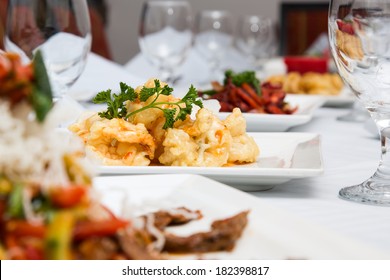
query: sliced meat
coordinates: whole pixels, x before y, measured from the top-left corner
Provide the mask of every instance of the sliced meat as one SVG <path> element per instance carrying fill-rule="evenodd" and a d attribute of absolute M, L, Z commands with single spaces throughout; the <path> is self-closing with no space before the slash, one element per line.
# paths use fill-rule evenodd
<path fill-rule="evenodd" d="M 171 253 L 201 253 L 226 250 L 231 251 L 234 247 L 237 240 L 241 235 L 248 222 L 248 215 L 249 211 L 245 211 L 226 219 L 214 221 L 209 232 L 203 232 L 194 234 L 187 237 L 181 237 L 171 234 L 166 234 L 166 240 L 164 248 L 164 251 Z"/>

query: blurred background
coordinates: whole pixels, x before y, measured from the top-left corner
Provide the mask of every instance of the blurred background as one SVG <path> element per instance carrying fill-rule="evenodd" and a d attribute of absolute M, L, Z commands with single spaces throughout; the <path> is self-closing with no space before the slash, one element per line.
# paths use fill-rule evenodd
<path fill-rule="evenodd" d="M 246 15 L 257 15 L 266 17 L 272 20 L 275 29 L 277 50 L 275 55 L 302 55 L 323 33 L 327 33 L 327 16 L 329 1 L 319 0 L 223 0 L 189 0 L 194 18 L 201 11 L 214 9 L 225 10 L 231 13 L 233 26 L 233 32 L 237 32 L 239 18 Z M 88 0 L 92 26 L 92 51 L 120 64 L 126 64 L 140 52 L 138 39 L 141 14 L 143 4 L 147 0 Z M 1 20 L 0 33 L 2 32 L 6 17 L 7 3 L 11 0 L 0 0 L 0 16 Z M 23 4 L 26 0 L 17 0 Z"/>
<path fill-rule="evenodd" d="M 189 0 L 194 15 L 200 11 L 208 9 L 223 9 L 231 12 L 235 21 L 241 15 L 247 15 L 256 14 L 266 16 L 272 19 L 279 30 L 286 19 L 285 15 L 282 23 L 281 12 L 282 3 L 295 4 L 293 3 L 306 4 L 308 8 L 313 4 L 320 5 L 318 9 L 312 10 L 308 13 L 303 10 L 298 9 L 296 15 L 292 15 L 292 20 L 296 23 L 288 26 L 294 30 L 283 34 L 296 37 L 298 31 L 304 38 L 308 33 L 310 38 L 303 40 L 294 40 L 295 42 L 299 41 L 304 49 L 313 42 L 323 29 L 327 30 L 327 17 L 328 1 L 320 0 L 226 0 Z M 139 52 L 138 35 L 138 28 L 142 7 L 144 0 L 105 0 L 107 17 L 106 26 L 107 37 L 113 60 L 123 65 Z M 279 31 L 279 36 L 281 36 L 283 32 Z M 283 54 L 295 54 L 286 52 Z M 281 41 L 284 38 L 280 37 Z"/>

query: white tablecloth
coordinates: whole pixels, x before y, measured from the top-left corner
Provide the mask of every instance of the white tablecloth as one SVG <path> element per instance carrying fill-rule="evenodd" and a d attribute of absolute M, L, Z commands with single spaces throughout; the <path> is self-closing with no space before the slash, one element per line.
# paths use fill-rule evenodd
<path fill-rule="evenodd" d="M 390 207 L 371 206 L 342 200 L 338 196 L 338 191 L 342 187 L 359 183 L 370 176 L 375 170 L 379 160 L 380 145 L 378 139 L 363 128 L 363 124 L 338 121 L 336 117 L 347 113 L 349 109 L 335 108 L 321 108 L 316 111 L 313 119 L 310 123 L 294 128 L 290 131 L 320 133 L 322 141 L 322 149 L 325 171 L 323 175 L 318 177 L 305 179 L 294 180 L 267 191 L 250 193 L 277 207 L 285 210 L 312 223 L 320 225 L 348 237 L 390 253 Z M 73 91 L 88 90 L 92 92 L 104 89 L 108 86 L 112 86 L 112 82 L 123 81 L 135 86 L 146 75 L 145 68 L 146 62 L 139 56 L 127 64 L 125 68 L 92 54 L 89 59 L 87 68 L 80 80 Z M 127 73 L 125 69 L 132 71 Z"/>

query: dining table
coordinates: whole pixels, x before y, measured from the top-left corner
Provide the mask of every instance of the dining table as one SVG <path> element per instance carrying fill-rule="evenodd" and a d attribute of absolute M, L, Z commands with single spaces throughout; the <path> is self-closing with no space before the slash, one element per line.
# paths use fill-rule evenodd
<path fill-rule="evenodd" d="M 317 109 L 308 123 L 291 128 L 285 132 L 285 137 L 289 137 L 289 133 L 313 133 L 319 135 L 323 170 L 321 175 L 308 178 L 294 179 L 282 184 L 273 186 L 267 191 L 252 191 L 247 193 L 260 201 L 271 205 L 308 222 L 365 245 L 370 246 L 380 251 L 390 255 L 390 207 L 368 205 L 344 200 L 338 196 L 339 190 L 343 187 L 360 183 L 371 176 L 375 170 L 380 160 L 380 141 L 374 129 L 367 129 L 372 123 L 338 121 L 337 117 L 347 114 L 351 110 L 350 106 L 339 106 L 327 107 L 323 106 Z M 134 87 L 141 84 L 158 72 L 140 53 L 123 66 L 92 53 L 88 57 L 87 66 L 80 78 L 71 90 L 69 95 L 80 102 L 81 106 L 94 106 L 86 101 L 93 93 L 110 88 L 118 87 L 120 80 Z M 188 85 L 193 77 L 202 79 L 208 76 L 204 71 L 198 68 L 207 65 L 202 61 L 193 52 L 191 61 L 184 65 L 181 69 L 184 77 L 179 77 L 178 87 Z M 247 65 L 242 65 L 234 69 L 244 70 Z M 358 258 L 365 259 L 364 254 Z M 235 65 L 227 65 L 224 67 L 232 67 Z"/>

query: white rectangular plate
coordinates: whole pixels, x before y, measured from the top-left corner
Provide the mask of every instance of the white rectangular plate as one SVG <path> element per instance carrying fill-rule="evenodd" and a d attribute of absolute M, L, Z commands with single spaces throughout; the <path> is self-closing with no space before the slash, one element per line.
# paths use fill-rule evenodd
<path fill-rule="evenodd" d="M 102 202 L 119 215 L 127 210 L 135 215 L 137 211 L 151 211 L 183 206 L 193 210 L 200 209 L 205 217 L 200 220 L 192 222 L 184 226 L 174 227 L 174 233 L 181 235 L 188 235 L 195 232 L 207 231 L 212 221 L 218 219 L 225 218 L 244 210 L 250 210 L 249 221 L 247 226 L 232 252 L 209 253 L 202 255 L 172 256 L 176 258 L 229 259 L 366 259 L 390 259 L 388 255 L 350 239 L 345 238 L 323 228 L 310 224 L 266 203 L 264 199 L 260 199 L 204 177 L 195 175 L 174 175 L 155 175 L 100 177 L 94 179 L 94 186 L 102 195 Z M 117 204 L 123 204 L 123 210 Z"/>
<path fill-rule="evenodd" d="M 98 172 L 105 175 L 114 174 L 130 175 L 139 174 L 199 174 L 217 180 L 244 190 L 266 190 L 295 178 L 300 178 L 316 176 L 322 174 L 323 170 L 322 158 L 320 144 L 320 138 L 317 134 L 305 133 L 249 133 L 254 139 L 260 149 L 260 155 L 256 162 L 251 164 L 246 164 L 229 167 L 189 167 L 167 166 L 99 166 Z"/>
<path fill-rule="evenodd" d="M 314 112 L 318 107 L 322 106 L 325 100 L 322 96 L 314 96 L 300 95 L 288 94 L 285 99 L 286 102 L 290 103 L 292 107 L 298 106 L 298 111 L 291 115 L 271 114 L 243 113 L 247 123 L 247 131 L 252 132 L 282 132 L 287 130 L 292 127 L 306 123 L 310 121 Z M 231 113 L 218 113 L 219 119 L 224 119 Z"/>
<path fill-rule="evenodd" d="M 298 94 L 289 94 L 287 95 L 292 95 L 304 97 L 310 97 L 314 96 L 321 97 L 323 101 L 323 106 L 330 107 L 347 107 L 352 105 L 355 100 L 355 96 L 354 95 L 349 88 L 345 87 L 344 88 L 338 95 L 322 95 L 316 94 L 318 95 Z"/>

